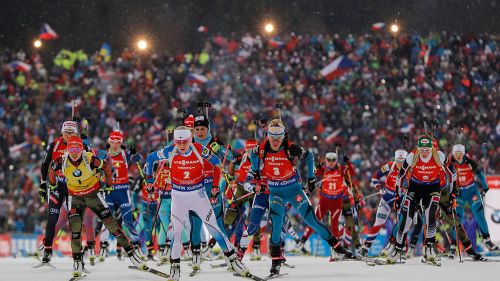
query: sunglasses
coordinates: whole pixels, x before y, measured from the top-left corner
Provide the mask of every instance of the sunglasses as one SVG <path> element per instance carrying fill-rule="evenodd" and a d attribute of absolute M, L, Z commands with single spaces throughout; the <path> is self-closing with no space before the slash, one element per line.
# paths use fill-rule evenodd
<path fill-rule="evenodd" d="M 326 158 L 326 161 L 330 162 L 334 162 L 337 161 L 337 158 Z"/>
<path fill-rule="evenodd" d="M 71 153 L 78 153 L 82 151 L 82 148 L 78 147 L 70 147 L 72 148 L 68 148 L 68 152 Z"/>
<path fill-rule="evenodd" d="M 190 141 L 186 139 L 187 140 L 176 140 L 175 143 L 178 144 L 186 144 Z"/>

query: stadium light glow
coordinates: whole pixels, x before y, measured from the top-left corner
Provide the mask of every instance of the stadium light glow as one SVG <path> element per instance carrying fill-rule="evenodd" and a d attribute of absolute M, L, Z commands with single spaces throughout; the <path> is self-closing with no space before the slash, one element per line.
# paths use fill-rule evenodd
<path fill-rule="evenodd" d="M 142 39 L 141 39 L 137 41 L 137 48 L 142 51 L 147 49 L 148 47 L 148 42 L 146 40 Z"/>
<path fill-rule="evenodd" d="M 33 45 L 35 48 L 39 48 L 43 45 L 42 44 L 41 40 L 37 39 L 35 40 L 34 40 Z"/>
<path fill-rule="evenodd" d="M 398 25 L 394 23 L 395 24 L 392 24 L 390 28 L 391 30 L 391 32 L 396 33 L 399 31 L 399 27 Z"/>
<path fill-rule="evenodd" d="M 271 23 L 266 23 L 264 27 L 264 30 L 268 33 L 272 33 L 274 30 L 274 25 Z"/>

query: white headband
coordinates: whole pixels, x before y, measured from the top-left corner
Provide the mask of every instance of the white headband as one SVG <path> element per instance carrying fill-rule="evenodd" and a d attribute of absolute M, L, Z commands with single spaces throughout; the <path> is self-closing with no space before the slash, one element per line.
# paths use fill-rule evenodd
<path fill-rule="evenodd" d="M 77 126 L 76 122 L 72 121 L 65 121 L 62 126 L 61 131 L 62 132 L 78 133 L 77 132 Z"/>
<path fill-rule="evenodd" d="M 453 153 L 458 152 L 466 153 L 465 152 L 465 147 L 461 144 L 457 144 L 453 146 L 452 151 Z"/>
<path fill-rule="evenodd" d="M 407 155 L 408 155 L 407 151 L 402 149 L 399 149 L 395 151 L 395 160 L 402 159 L 402 160 L 406 159 Z"/>
<path fill-rule="evenodd" d="M 174 140 L 190 140 L 192 138 L 191 134 L 191 130 L 181 129 L 174 131 Z"/>

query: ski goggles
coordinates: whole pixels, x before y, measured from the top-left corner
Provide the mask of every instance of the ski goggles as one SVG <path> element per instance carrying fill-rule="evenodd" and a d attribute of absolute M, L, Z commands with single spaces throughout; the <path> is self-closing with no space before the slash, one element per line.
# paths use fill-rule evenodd
<path fill-rule="evenodd" d="M 68 130 L 63 131 L 61 132 L 62 134 L 71 135 L 77 135 L 77 132 Z"/>
<path fill-rule="evenodd" d="M 285 129 L 282 127 L 270 127 L 267 133 L 269 138 L 272 139 L 283 139 L 285 134 Z"/>
<path fill-rule="evenodd" d="M 325 160 L 328 162 L 333 162 L 337 161 L 338 157 L 336 153 L 335 153 L 329 152 L 331 153 L 327 153 L 325 157 Z"/>
<path fill-rule="evenodd" d="M 80 147 L 69 147 L 68 150 L 69 153 L 80 153 L 83 149 Z"/>

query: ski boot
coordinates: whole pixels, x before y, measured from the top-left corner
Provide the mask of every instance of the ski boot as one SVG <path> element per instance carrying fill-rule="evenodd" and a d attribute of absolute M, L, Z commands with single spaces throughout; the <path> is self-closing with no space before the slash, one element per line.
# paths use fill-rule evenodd
<path fill-rule="evenodd" d="M 135 250 L 136 253 L 141 260 L 145 261 L 147 260 L 147 256 L 143 253 L 141 243 L 140 241 L 134 241 L 136 242 L 132 242 L 132 245 Z"/>
<path fill-rule="evenodd" d="M 423 255 L 422 262 L 431 264 L 436 265 L 440 265 L 438 262 L 437 255 L 435 251 L 435 244 L 430 242 L 427 242 L 425 246 L 424 257 Z"/>
<path fill-rule="evenodd" d="M 329 262 L 333 262 L 341 260 L 344 258 L 344 255 L 337 253 L 332 247 L 331 251 L 331 255 L 329 261 Z"/>
<path fill-rule="evenodd" d="M 93 266 L 95 265 L 96 256 L 95 249 L 95 241 L 87 241 L 87 245 L 86 246 L 87 250 L 86 253 L 88 257 L 89 261 L 92 267 Z"/>
<path fill-rule="evenodd" d="M 123 247 L 118 246 L 117 249 L 117 256 L 118 260 L 122 261 L 123 259 L 124 261 L 124 257 L 122 251 L 123 253 L 122 248 Z"/>
<path fill-rule="evenodd" d="M 82 272 L 86 269 L 84 267 L 85 265 L 83 261 L 82 253 L 76 253 L 78 254 L 73 254 L 73 258 L 74 260 L 72 276 L 75 277 L 80 277 L 82 276 Z"/>
<path fill-rule="evenodd" d="M 154 250 L 148 250 L 147 259 L 147 260 L 152 261 L 157 261 L 154 256 Z"/>
<path fill-rule="evenodd" d="M 38 260 L 40 261 L 41 257 L 44 255 L 44 248 L 45 250 L 44 242 L 42 242 L 42 243 L 38 248 L 33 254 L 33 257 Z"/>
<path fill-rule="evenodd" d="M 336 256 L 340 259 L 354 259 L 355 257 L 353 253 L 342 246 L 341 243 L 337 242 L 336 244 L 333 243 L 332 238 L 336 240 L 333 236 L 327 240 L 332 247 L 332 252 L 335 252 Z"/>
<path fill-rule="evenodd" d="M 305 241 L 300 240 L 296 247 L 293 251 L 294 252 L 299 254 L 308 255 L 309 255 L 309 253 L 305 248 Z"/>
<path fill-rule="evenodd" d="M 272 264 L 270 271 L 270 276 L 280 274 L 281 265 L 282 263 L 280 259 L 279 258 L 275 259 L 273 257 Z"/>
<path fill-rule="evenodd" d="M 403 250 L 401 254 L 401 258 L 404 262 L 405 261 L 408 259 L 407 254 L 408 248 L 409 247 L 405 246 L 404 245 Z"/>
<path fill-rule="evenodd" d="M 390 244 L 392 245 L 387 253 L 386 259 L 388 264 L 394 264 L 402 259 L 402 257 L 403 247 L 399 245 L 394 245 Z"/>
<path fill-rule="evenodd" d="M 248 248 L 242 248 L 241 246 L 239 247 L 238 248 L 236 254 L 238 259 L 239 259 L 241 262 L 243 258 L 247 249 Z"/>
<path fill-rule="evenodd" d="M 381 251 L 380 256 L 383 257 L 387 257 L 389 253 L 393 251 L 394 244 L 396 244 L 396 240 L 392 235 L 387 244 Z"/>
<path fill-rule="evenodd" d="M 183 246 L 184 251 L 182 256 L 181 259 L 185 261 L 188 261 L 192 259 L 192 255 L 189 245 L 189 243 L 184 243 Z"/>
<path fill-rule="evenodd" d="M 109 257 L 108 256 L 108 252 L 109 242 L 107 241 L 101 241 L 100 244 L 100 249 L 98 259 L 100 262 L 104 262 L 105 258 Z"/>
<path fill-rule="evenodd" d="M 180 259 L 176 259 L 175 262 L 173 259 L 172 261 L 170 269 L 170 275 L 167 281 L 178 281 L 180 277 Z"/>
<path fill-rule="evenodd" d="M 201 254 L 202 258 L 207 260 L 211 259 L 212 255 L 212 248 L 207 245 L 205 244 L 207 243 L 202 243 L 201 252 Z"/>
<path fill-rule="evenodd" d="M 450 246 L 450 250 L 447 256 L 450 259 L 454 259 L 456 254 L 457 248 L 455 244 L 451 244 Z"/>
<path fill-rule="evenodd" d="M 167 240 L 165 247 L 166 248 L 162 251 L 160 251 L 159 255 L 161 255 L 160 260 L 160 265 L 164 265 L 165 264 L 169 261 L 171 254 L 171 244 L 170 240 Z"/>
<path fill-rule="evenodd" d="M 369 248 L 365 245 L 363 245 L 359 251 L 359 255 L 363 257 L 367 257 L 368 256 Z"/>
<path fill-rule="evenodd" d="M 191 267 L 193 271 L 194 272 L 199 271 L 201 268 L 201 249 L 198 247 L 196 247 L 192 249 L 192 260 Z"/>
<path fill-rule="evenodd" d="M 52 247 L 47 247 L 49 246 L 45 247 L 43 252 L 42 263 L 47 264 L 51 262 L 52 254 Z"/>
<path fill-rule="evenodd" d="M 166 245 L 159 245 L 158 250 L 158 259 L 159 261 L 157 265 L 162 266 L 160 265 L 164 265 L 167 261 L 167 256 L 166 258 L 165 255 L 165 251 Z M 165 259 L 163 258 L 165 257 Z"/>
<path fill-rule="evenodd" d="M 415 249 L 415 245 L 414 244 L 410 244 L 408 250 L 406 254 L 407 258 L 411 258 L 416 257 Z"/>
<path fill-rule="evenodd" d="M 128 246 L 130 247 L 125 247 L 124 250 L 126 251 L 127 255 L 134 266 L 141 270 L 145 270 L 148 268 L 144 261 L 141 258 L 136 251 L 133 246 Z"/>
<path fill-rule="evenodd" d="M 488 250 L 489 251 L 498 251 L 499 249 L 499 247 L 492 242 L 489 236 L 486 238 L 484 238 L 484 245 Z"/>
<path fill-rule="evenodd" d="M 394 248 L 394 244 L 390 242 L 381 250 L 380 256 L 383 257 L 388 257 L 389 255 L 389 253 L 393 252 Z"/>
<path fill-rule="evenodd" d="M 231 265 L 229 258 L 224 254 L 223 253 L 223 258 L 225 262 L 226 266 L 226 270 L 232 272 L 234 271 Z"/>
<path fill-rule="evenodd" d="M 248 268 L 238 259 L 237 255 L 234 250 L 229 251 L 231 252 L 225 253 L 225 255 L 228 259 L 230 265 L 233 270 L 240 275 L 244 277 L 246 277 L 246 276 L 249 272 Z"/>
<path fill-rule="evenodd" d="M 473 248 L 472 245 L 469 244 L 468 246 L 464 245 L 465 249 L 465 251 L 473 260 L 477 261 L 482 260 L 484 259 L 481 254 L 477 253 Z"/>
<path fill-rule="evenodd" d="M 262 260 L 262 256 L 260 250 L 260 245 L 254 243 L 253 248 L 251 255 L 250 261 L 260 261 Z"/>

